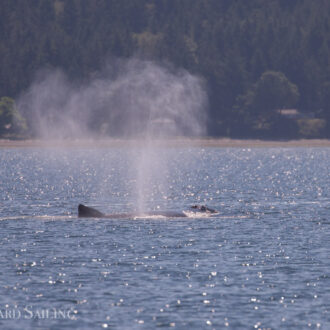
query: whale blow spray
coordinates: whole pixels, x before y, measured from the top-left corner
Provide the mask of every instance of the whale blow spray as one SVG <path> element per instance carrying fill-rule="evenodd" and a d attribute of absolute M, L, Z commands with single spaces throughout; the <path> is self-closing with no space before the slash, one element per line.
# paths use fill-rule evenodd
<path fill-rule="evenodd" d="M 114 137 L 129 139 L 131 147 L 132 160 L 136 173 L 136 191 L 139 208 L 144 208 L 147 200 L 153 202 L 156 196 L 165 195 L 169 178 L 166 155 L 159 146 L 159 141 L 186 136 L 198 136 L 206 134 L 207 95 L 203 80 L 182 69 L 177 69 L 168 64 L 161 64 L 150 61 L 145 61 L 133 58 L 126 60 L 115 60 L 109 63 L 99 72 L 82 82 L 72 81 L 60 70 L 43 70 L 38 73 L 34 82 L 28 90 L 22 94 L 18 101 L 18 106 L 20 110 L 28 119 L 30 127 L 35 137 L 43 139 L 54 139 L 59 140 Z"/>

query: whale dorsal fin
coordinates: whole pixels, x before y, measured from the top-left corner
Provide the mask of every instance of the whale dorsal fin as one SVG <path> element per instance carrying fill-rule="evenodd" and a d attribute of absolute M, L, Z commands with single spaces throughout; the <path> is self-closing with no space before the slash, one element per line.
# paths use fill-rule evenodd
<path fill-rule="evenodd" d="M 85 206 L 86 205 L 79 204 L 78 209 L 78 217 L 88 217 L 101 218 L 105 216 L 104 214 L 97 210 L 93 208 Z"/>

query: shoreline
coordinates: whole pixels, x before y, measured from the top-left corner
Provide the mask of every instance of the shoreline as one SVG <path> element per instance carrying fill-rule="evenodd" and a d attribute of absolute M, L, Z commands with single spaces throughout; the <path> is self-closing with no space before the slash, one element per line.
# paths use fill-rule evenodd
<path fill-rule="evenodd" d="M 281 141 L 273 140 L 265 140 L 249 139 L 245 140 L 241 139 L 217 138 L 172 138 L 174 139 L 160 140 L 153 140 L 152 146 L 167 147 L 205 147 L 234 148 L 279 148 L 302 147 L 306 147 L 310 148 L 317 147 L 330 147 L 330 139 L 308 139 Z M 61 140 L 44 140 L 36 139 L 18 140 L 0 139 L 0 148 L 102 148 L 125 147 L 139 147 L 147 145 L 148 141 L 140 139 L 133 140 L 125 139 L 83 139 Z"/>

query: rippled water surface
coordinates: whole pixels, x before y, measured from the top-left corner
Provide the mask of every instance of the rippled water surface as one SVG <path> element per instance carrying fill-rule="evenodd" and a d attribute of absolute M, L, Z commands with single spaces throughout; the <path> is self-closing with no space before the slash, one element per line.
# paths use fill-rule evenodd
<path fill-rule="evenodd" d="M 92 149 L 32 149 L 0 149 L 0 227 L 0 327 L 8 329 L 84 328 L 151 329 L 159 327 L 186 329 L 228 328 L 239 329 L 269 328 L 330 329 L 330 148 L 256 149 L 232 149 L 218 148 L 167 149 L 142 157 L 139 151 L 128 148 Z M 142 205 L 149 210 L 186 210 L 192 204 L 206 204 L 218 210 L 218 214 L 210 217 L 137 219 L 79 219 L 76 215 L 79 202 L 95 207 L 106 213 L 117 213 L 138 210 Z"/>

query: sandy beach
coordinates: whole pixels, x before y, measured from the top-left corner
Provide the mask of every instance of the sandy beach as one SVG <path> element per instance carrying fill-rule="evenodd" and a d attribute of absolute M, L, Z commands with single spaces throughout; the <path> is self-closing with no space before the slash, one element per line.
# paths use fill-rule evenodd
<path fill-rule="evenodd" d="M 280 147 L 284 148 L 295 147 L 330 147 L 330 140 L 326 139 L 307 139 L 283 141 L 251 140 L 220 138 L 177 138 L 179 139 L 155 140 L 152 141 L 153 145 L 159 146 L 176 147 L 212 147 L 229 148 L 233 147 L 244 148 L 275 148 Z M 0 139 L 0 148 L 101 148 L 142 146 L 146 144 L 146 140 L 113 139 L 88 139 L 44 140 L 38 139 L 18 140 Z"/>

